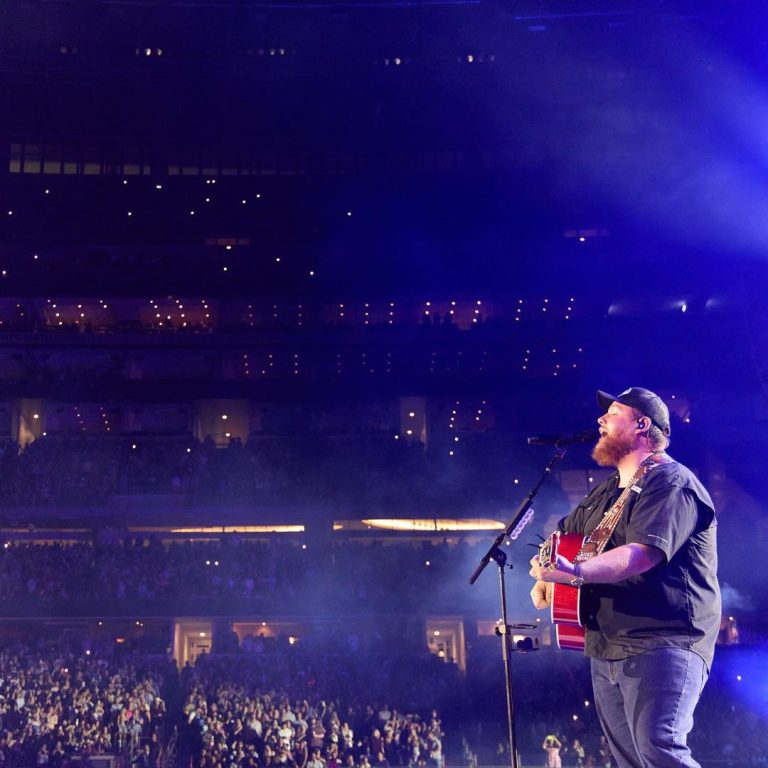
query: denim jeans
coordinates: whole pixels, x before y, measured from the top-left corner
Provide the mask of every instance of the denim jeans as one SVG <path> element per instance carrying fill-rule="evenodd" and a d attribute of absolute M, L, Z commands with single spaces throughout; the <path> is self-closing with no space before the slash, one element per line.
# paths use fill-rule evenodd
<path fill-rule="evenodd" d="M 702 658 L 694 652 L 679 648 L 664 647 L 616 661 L 591 658 L 591 674 L 597 712 L 614 757 L 620 768 L 699 768 L 687 744 L 687 737 L 693 725 L 693 713 L 708 676 L 708 670 Z"/>

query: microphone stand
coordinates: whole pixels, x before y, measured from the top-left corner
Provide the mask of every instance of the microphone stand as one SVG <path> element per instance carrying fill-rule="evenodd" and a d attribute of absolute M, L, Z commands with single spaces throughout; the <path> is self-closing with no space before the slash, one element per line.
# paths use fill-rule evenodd
<path fill-rule="evenodd" d="M 495 632 L 501 637 L 505 678 L 507 718 L 511 768 L 520 768 L 520 761 L 517 746 L 515 727 L 515 713 L 512 690 L 511 665 L 511 628 L 508 622 L 504 569 L 507 563 L 507 554 L 501 548 L 506 537 L 516 539 L 533 514 L 531 505 L 541 486 L 552 473 L 554 467 L 566 454 L 566 446 L 556 445 L 555 452 L 538 481 L 517 509 L 504 531 L 498 535 L 469 578 L 469 582 L 472 586 L 492 559 L 498 567 L 502 622 Z"/>

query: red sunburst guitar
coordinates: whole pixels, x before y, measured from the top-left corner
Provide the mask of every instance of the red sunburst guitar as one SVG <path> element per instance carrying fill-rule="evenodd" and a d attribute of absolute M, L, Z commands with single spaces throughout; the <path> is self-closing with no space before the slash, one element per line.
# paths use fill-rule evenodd
<path fill-rule="evenodd" d="M 583 651 L 585 634 L 581 600 L 581 589 L 568 584 L 554 583 L 551 606 L 551 619 L 555 627 L 558 647 L 562 649 Z M 572 562 L 582 548 L 585 538 L 582 534 L 555 532 L 540 546 L 539 561 L 542 566 L 555 563 L 559 553 Z"/>

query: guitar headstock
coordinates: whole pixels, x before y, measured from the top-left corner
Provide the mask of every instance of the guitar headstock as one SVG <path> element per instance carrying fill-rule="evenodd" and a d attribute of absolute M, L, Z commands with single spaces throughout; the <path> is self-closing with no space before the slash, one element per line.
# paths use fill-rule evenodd
<path fill-rule="evenodd" d="M 559 531 L 555 531 L 539 546 L 539 564 L 541 567 L 554 566 L 556 562 L 560 533 Z"/>

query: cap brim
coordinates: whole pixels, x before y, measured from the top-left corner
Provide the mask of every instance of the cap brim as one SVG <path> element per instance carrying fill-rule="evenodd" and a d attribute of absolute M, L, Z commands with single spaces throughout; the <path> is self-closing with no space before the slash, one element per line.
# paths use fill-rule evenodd
<path fill-rule="evenodd" d="M 596 399 L 599 406 L 605 411 L 607 411 L 611 404 L 618 401 L 616 397 L 604 391 L 598 390 L 596 394 Z"/>

